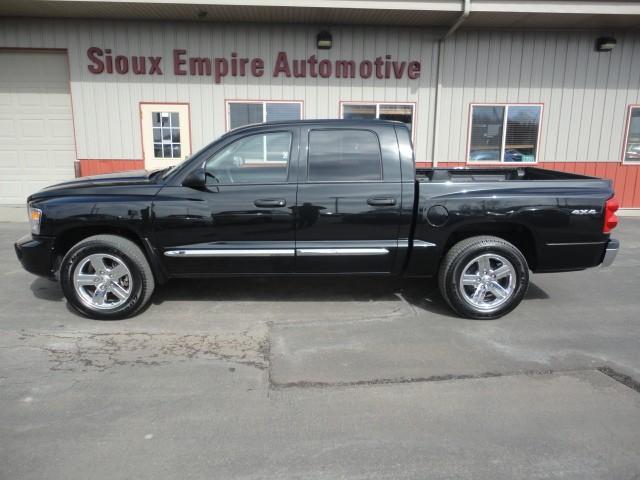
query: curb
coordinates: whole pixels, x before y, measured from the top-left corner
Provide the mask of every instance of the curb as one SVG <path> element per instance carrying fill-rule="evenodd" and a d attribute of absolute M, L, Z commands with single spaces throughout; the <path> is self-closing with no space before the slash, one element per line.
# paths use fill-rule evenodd
<path fill-rule="evenodd" d="M 622 209 L 617 210 L 616 215 L 622 217 L 640 217 L 640 208 L 622 208 Z"/>
<path fill-rule="evenodd" d="M 0 205 L 0 221 L 5 222 L 28 222 L 27 210 L 25 205 Z"/>

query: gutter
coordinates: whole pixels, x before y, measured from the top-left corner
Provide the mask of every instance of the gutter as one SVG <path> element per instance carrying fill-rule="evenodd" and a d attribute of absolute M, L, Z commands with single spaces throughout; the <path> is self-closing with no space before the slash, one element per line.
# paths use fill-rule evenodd
<path fill-rule="evenodd" d="M 437 167 L 436 148 L 436 143 L 438 136 L 439 129 L 438 114 L 440 108 L 440 104 L 442 85 L 442 66 L 444 54 L 443 44 L 445 40 L 455 33 L 464 23 L 470 15 L 471 11 L 471 0 L 463 0 L 463 11 L 456 21 L 438 41 L 438 58 L 436 67 L 437 75 L 437 80 L 434 104 L 434 130 L 433 128 L 434 134 L 432 141 L 432 151 L 431 158 L 433 167 Z"/>
<path fill-rule="evenodd" d="M 459 27 L 466 21 L 469 16 L 471 12 L 471 0 L 463 0 L 463 11 L 456 21 L 439 41 L 442 41 L 446 39 L 458 30 Z"/>

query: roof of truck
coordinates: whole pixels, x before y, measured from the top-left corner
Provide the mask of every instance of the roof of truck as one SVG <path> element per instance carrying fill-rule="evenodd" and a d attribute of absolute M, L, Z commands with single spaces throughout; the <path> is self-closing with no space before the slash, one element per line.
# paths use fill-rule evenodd
<path fill-rule="evenodd" d="M 392 120 L 364 119 L 308 119 L 304 120 L 281 121 L 258 123 L 246 125 L 233 129 L 228 132 L 235 134 L 239 132 L 262 129 L 266 127 L 290 125 L 307 125 L 311 124 L 315 125 L 348 126 L 373 126 L 388 125 L 392 126 L 405 125 L 403 122 Z"/>

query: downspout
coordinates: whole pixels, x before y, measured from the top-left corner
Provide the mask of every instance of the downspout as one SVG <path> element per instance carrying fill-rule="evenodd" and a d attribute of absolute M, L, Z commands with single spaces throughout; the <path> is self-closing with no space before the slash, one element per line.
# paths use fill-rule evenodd
<path fill-rule="evenodd" d="M 471 0 L 463 0 L 463 11 L 456 21 L 442 37 L 438 41 L 437 47 L 438 55 L 436 69 L 437 80 L 434 104 L 434 116 L 433 118 L 434 126 L 433 130 L 434 134 L 432 141 L 432 152 L 431 156 L 432 160 L 432 166 L 437 168 L 436 147 L 436 141 L 438 137 L 439 128 L 438 115 L 440 108 L 440 104 L 442 85 L 442 66 L 444 54 L 443 44 L 445 40 L 456 32 L 459 28 L 467 19 L 471 12 Z"/>

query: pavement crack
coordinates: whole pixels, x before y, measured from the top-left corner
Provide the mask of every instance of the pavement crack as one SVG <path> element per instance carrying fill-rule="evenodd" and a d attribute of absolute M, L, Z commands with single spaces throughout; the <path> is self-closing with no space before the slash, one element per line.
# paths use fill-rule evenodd
<path fill-rule="evenodd" d="M 600 367 L 596 369 L 614 380 L 624 385 L 638 393 L 640 393 L 640 383 L 631 377 L 627 375 L 617 371 L 610 367 Z"/>
<path fill-rule="evenodd" d="M 537 376 L 564 373 L 572 373 L 588 371 L 593 371 L 593 368 L 583 368 L 585 369 L 557 370 L 551 369 L 529 370 L 522 370 L 507 372 L 486 372 L 474 374 L 448 374 L 425 377 L 403 377 L 337 382 L 302 381 L 279 383 L 270 378 L 270 388 L 276 390 L 294 388 L 325 388 L 348 387 L 373 386 L 380 385 L 405 384 L 479 379 L 514 376 L 520 375 L 525 376 Z"/>

